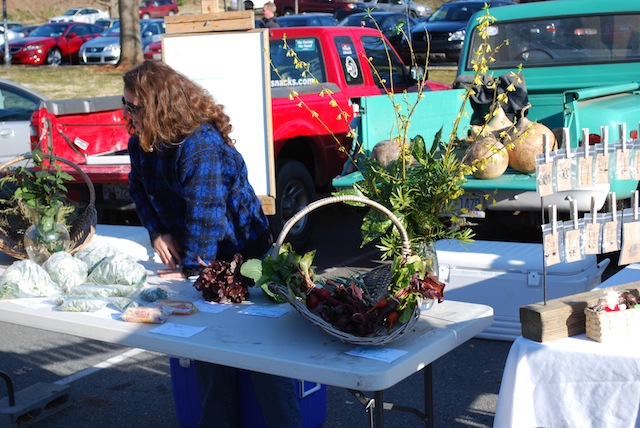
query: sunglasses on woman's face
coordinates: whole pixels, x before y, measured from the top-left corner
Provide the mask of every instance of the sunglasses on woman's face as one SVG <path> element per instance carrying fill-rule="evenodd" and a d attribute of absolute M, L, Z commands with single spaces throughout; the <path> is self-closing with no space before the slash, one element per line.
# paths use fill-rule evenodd
<path fill-rule="evenodd" d="M 144 107 L 142 106 L 137 106 L 134 104 L 126 101 L 124 97 L 122 97 L 122 101 L 123 107 L 129 114 L 136 114 Z"/>

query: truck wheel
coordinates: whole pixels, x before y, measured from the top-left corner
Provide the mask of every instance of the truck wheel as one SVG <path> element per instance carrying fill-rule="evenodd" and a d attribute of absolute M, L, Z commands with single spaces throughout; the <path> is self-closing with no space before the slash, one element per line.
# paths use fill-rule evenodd
<path fill-rule="evenodd" d="M 55 48 L 50 49 L 47 54 L 46 57 L 46 64 L 52 66 L 59 66 L 62 62 L 62 56 L 61 51 L 57 48 L 53 47 Z"/>
<path fill-rule="evenodd" d="M 142 17 L 142 19 L 150 19 L 150 14 L 148 13 L 144 13 Z"/>
<path fill-rule="evenodd" d="M 269 218 L 272 230 L 274 234 L 274 239 L 279 234 L 287 220 L 294 216 L 297 212 L 304 208 L 315 199 L 315 189 L 313 181 L 308 171 L 302 163 L 292 160 L 287 160 L 282 163 L 277 172 L 276 181 L 276 214 Z M 311 236 L 312 224 L 311 213 L 298 221 L 290 230 L 285 238 L 285 242 L 289 242 L 295 248 L 300 248 L 307 244 Z"/>
<path fill-rule="evenodd" d="M 294 10 L 289 8 L 285 8 L 283 14 L 285 16 L 292 15 L 296 12 Z"/>

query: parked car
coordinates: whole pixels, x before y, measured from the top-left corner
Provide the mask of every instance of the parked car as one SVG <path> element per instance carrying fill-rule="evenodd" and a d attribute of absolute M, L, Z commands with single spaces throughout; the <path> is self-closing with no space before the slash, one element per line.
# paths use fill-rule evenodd
<path fill-rule="evenodd" d="M 22 37 L 21 34 L 10 29 L 6 30 L 5 32 L 4 26 L 0 25 L 0 44 L 4 44 L 5 39 L 5 35 L 9 41 Z"/>
<path fill-rule="evenodd" d="M 486 3 L 492 8 L 518 4 L 508 0 L 459 0 L 446 3 L 440 7 L 425 21 L 412 29 L 412 47 L 418 64 L 425 63 L 428 55 L 429 60 L 455 62 L 459 60 L 467 25 L 472 15 L 481 10 Z M 407 55 L 406 50 L 400 53 L 403 57 Z M 429 36 L 430 41 L 426 42 Z"/>
<path fill-rule="evenodd" d="M 428 5 L 417 3 L 412 0 L 362 0 L 368 9 L 374 9 L 378 11 L 392 12 L 396 12 L 408 14 L 414 17 L 428 17 L 433 13 L 432 8 Z"/>
<path fill-rule="evenodd" d="M 81 22 L 93 24 L 96 20 L 101 19 L 109 19 L 109 15 L 108 12 L 99 9 L 93 8 L 72 8 L 67 11 L 62 15 L 56 16 L 50 19 L 50 22 L 54 23 L 61 22 Z"/>
<path fill-rule="evenodd" d="M 338 22 L 331 13 L 324 13 L 321 12 L 317 13 L 307 13 L 295 15 L 289 15 L 276 18 L 281 27 L 315 26 L 336 26 Z"/>
<path fill-rule="evenodd" d="M 23 25 L 22 23 L 14 21 L 9 21 L 8 23 L 7 21 L 7 26 L 10 30 L 14 30 L 19 27 L 22 27 Z"/>
<path fill-rule="evenodd" d="M 42 101 L 48 99 L 44 95 L 10 80 L 0 79 L 0 98 L 2 101 L 0 104 L 0 163 L 4 164 L 17 156 L 31 151 L 30 140 L 30 120 L 33 113 Z"/>
<path fill-rule="evenodd" d="M 79 57 L 80 64 L 88 65 L 97 64 L 117 64 L 120 58 L 121 53 L 120 34 L 120 27 L 119 22 L 99 36 L 84 43 L 80 48 Z M 165 26 L 164 19 L 159 18 L 153 19 L 144 19 L 140 20 L 141 36 L 141 43 L 143 49 L 151 42 L 160 40 L 161 35 L 165 33 Z"/>
<path fill-rule="evenodd" d="M 179 8 L 175 0 L 144 0 L 140 2 L 139 11 L 139 16 L 141 19 L 160 18 L 166 16 L 172 16 L 178 14 Z"/>
<path fill-rule="evenodd" d="M 338 26 L 353 26 L 375 28 L 379 28 L 396 50 L 400 53 L 404 50 L 407 44 L 406 38 L 410 33 L 411 29 L 419 23 L 414 18 L 404 13 L 398 12 L 368 12 L 366 13 L 358 13 L 350 15 L 339 22 Z M 405 57 L 401 56 L 406 65 L 411 63 L 410 54 Z M 404 34 L 398 30 L 398 26 L 402 26 L 402 30 Z"/>
<path fill-rule="evenodd" d="M 109 19 L 100 19 L 96 20 L 94 24 L 97 25 L 102 26 L 105 30 L 110 28 L 114 26 L 115 25 L 119 25 L 119 19 L 117 18 L 111 18 Z"/>
<path fill-rule="evenodd" d="M 39 25 L 26 25 L 24 26 L 16 27 L 11 30 L 19 34 L 23 37 L 27 37 L 32 31 L 39 27 Z"/>
<path fill-rule="evenodd" d="M 275 0 L 274 2 L 276 6 L 276 14 L 279 16 L 291 15 L 296 13 L 296 1 L 298 6 L 297 13 L 322 12 L 332 13 L 337 19 L 341 19 L 345 16 L 335 15 L 342 11 L 349 11 L 357 7 L 359 2 L 355 0 L 336 0 L 330 1 L 326 0 Z"/>
<path fill-rule="evenodd" d="M 162 41 L 154 41 L 147 45 L 143 50 L 143 55 L 146 60 L 162 60 Z"/>
<path fill-rule="evenodd" d="M 92 24 L 72 22 L 46 23 L 36 29 L 27 37 L 16 39 L 9 43 L 12 64 L 49 65 L 59 65 L 64 62 L 78 63 L 78 53 L 81 46 L 86 42 L 100 35 L 104 31 L 102 27 Z M 4 58 L 4 47 L 3 44 L 0 48 L 0 57 Z"/>

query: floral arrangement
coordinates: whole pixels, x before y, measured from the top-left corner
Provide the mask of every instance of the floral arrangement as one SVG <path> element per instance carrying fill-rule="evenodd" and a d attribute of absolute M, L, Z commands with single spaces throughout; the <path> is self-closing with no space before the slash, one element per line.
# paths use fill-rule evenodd
<path fill-rule="evenodd" d="M 362 152 L 350 154 L 337 137 L 332 134 L 340 150 L 349 154 L 351 161 L 364 177 L 352 188 L 335 194 L 363 196 L 388 208 L 402 223 L 411 241 L 412 255 L 403 254 L 402 240 L 390 219 L 378 210 L 370 209 L 365 216 L 361 228 L 363 245 L 378 239 L 383 259 L 391 259 L 389 284 L 383 298 L 373 298 L 361 276 L 318 281 L 312 267 L 315 250 L 299 256 L 287 243 L 277 249 L 278 254 L 263 260 L 248 260 L 241 267 L 242 274 L 255 280 L 269 296 L 278 301 L 284 300 L 270 284 L 285 284 L 290 298 L 305 301 L 308 309 L 340 329 L 345 329 L 363 335 L 371 334 L 380 323 L 391 329 L 397 323 L 406 323 L 423 299 L 441 302 L 444 296 L 444 284 L 437 279 L 435 268 L 435 251 L 432 244 L 435 240 L 447 238 L 471 242 L 474 231 L 463 226 L 459 216 L 466 211 L 458 206 L 457 200 L 464 192 L 465 176 L 484 166 L 482 162 L 467 162 L 468 146 L 457 138 L 459 123 L 467 113 L 464 106 L 473 94 L 473 85 L 463 94 L 462 107 L 455 120 L 453 130 L 448 137 L 443 138 L 442 129 L 436 133 L 431 144 L 427 145 L 423 136 L 410 137 L 410 123 L 417 106 L 407 101 L 406 92 L 395 94 L 392 82 L 381 81 L 396 113 L 396 135 L 391 139 L 398 147 L 396 158 L 384 164 Z M 490 15 L 488 5 L 485 15 L 480 18 L 479 30 L 485 41 L 476 52 L 474 85 L 482 85 L 494 50 L 488 44 L 487 28 L 496 20 Z M 310 69 L 284 41 L 284 48 L 296 67 L 310 76 Z M 305 104 L 294 89 L 290 88 L 290 99 L 321 121 L 319 115 Z M 426 83 L 426 75 L 422 72 L 417 81 L 417 102 L 421 101 Z M 320 95 L 327 98 L 330 106 L 341 109 L 329 89 L 322 89 Z M 337 116 L 349 122 L 352 114 L 340 110 Z M 487 123 L 498 111 L 492 109 L 486 117 Z M 357 133 L 353 130 L 347 135 L 355 140 Z M 401 23 L 396 31 L 405 32 Z M 380 76 L 371 62 L 375 75 Z"/>

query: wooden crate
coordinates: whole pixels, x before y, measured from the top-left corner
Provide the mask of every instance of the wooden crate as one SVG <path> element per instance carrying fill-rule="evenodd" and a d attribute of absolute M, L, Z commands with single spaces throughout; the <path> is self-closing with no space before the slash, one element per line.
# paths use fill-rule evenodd
<path fill-rule="evenodd" d="M 520 319 L 522 327 L 522 336 L 531 340 L 542 342 L 578 335 L 586 333 L 586 326 L 585 309 L 594 305 L 603 294 L 605 289 L 581 293 L 547 301 L 546 306 L 543 302 L 520 307 Z M 640 282 L 629 283 L 607 288 L 607 290 L 612 289 L 620 292 L 630 290 L 637 296 L 640 289 Z"/>
<path fill-rule="evenodd" d="M 236 31 L 240 30 L 244 31 L 255 28 L 255 15 L 253 10 L 247 11 L 236 11 L 202 14 L 166 16 L 165 18 L 166 34 L 201 33 L 227 31 Z"/>

